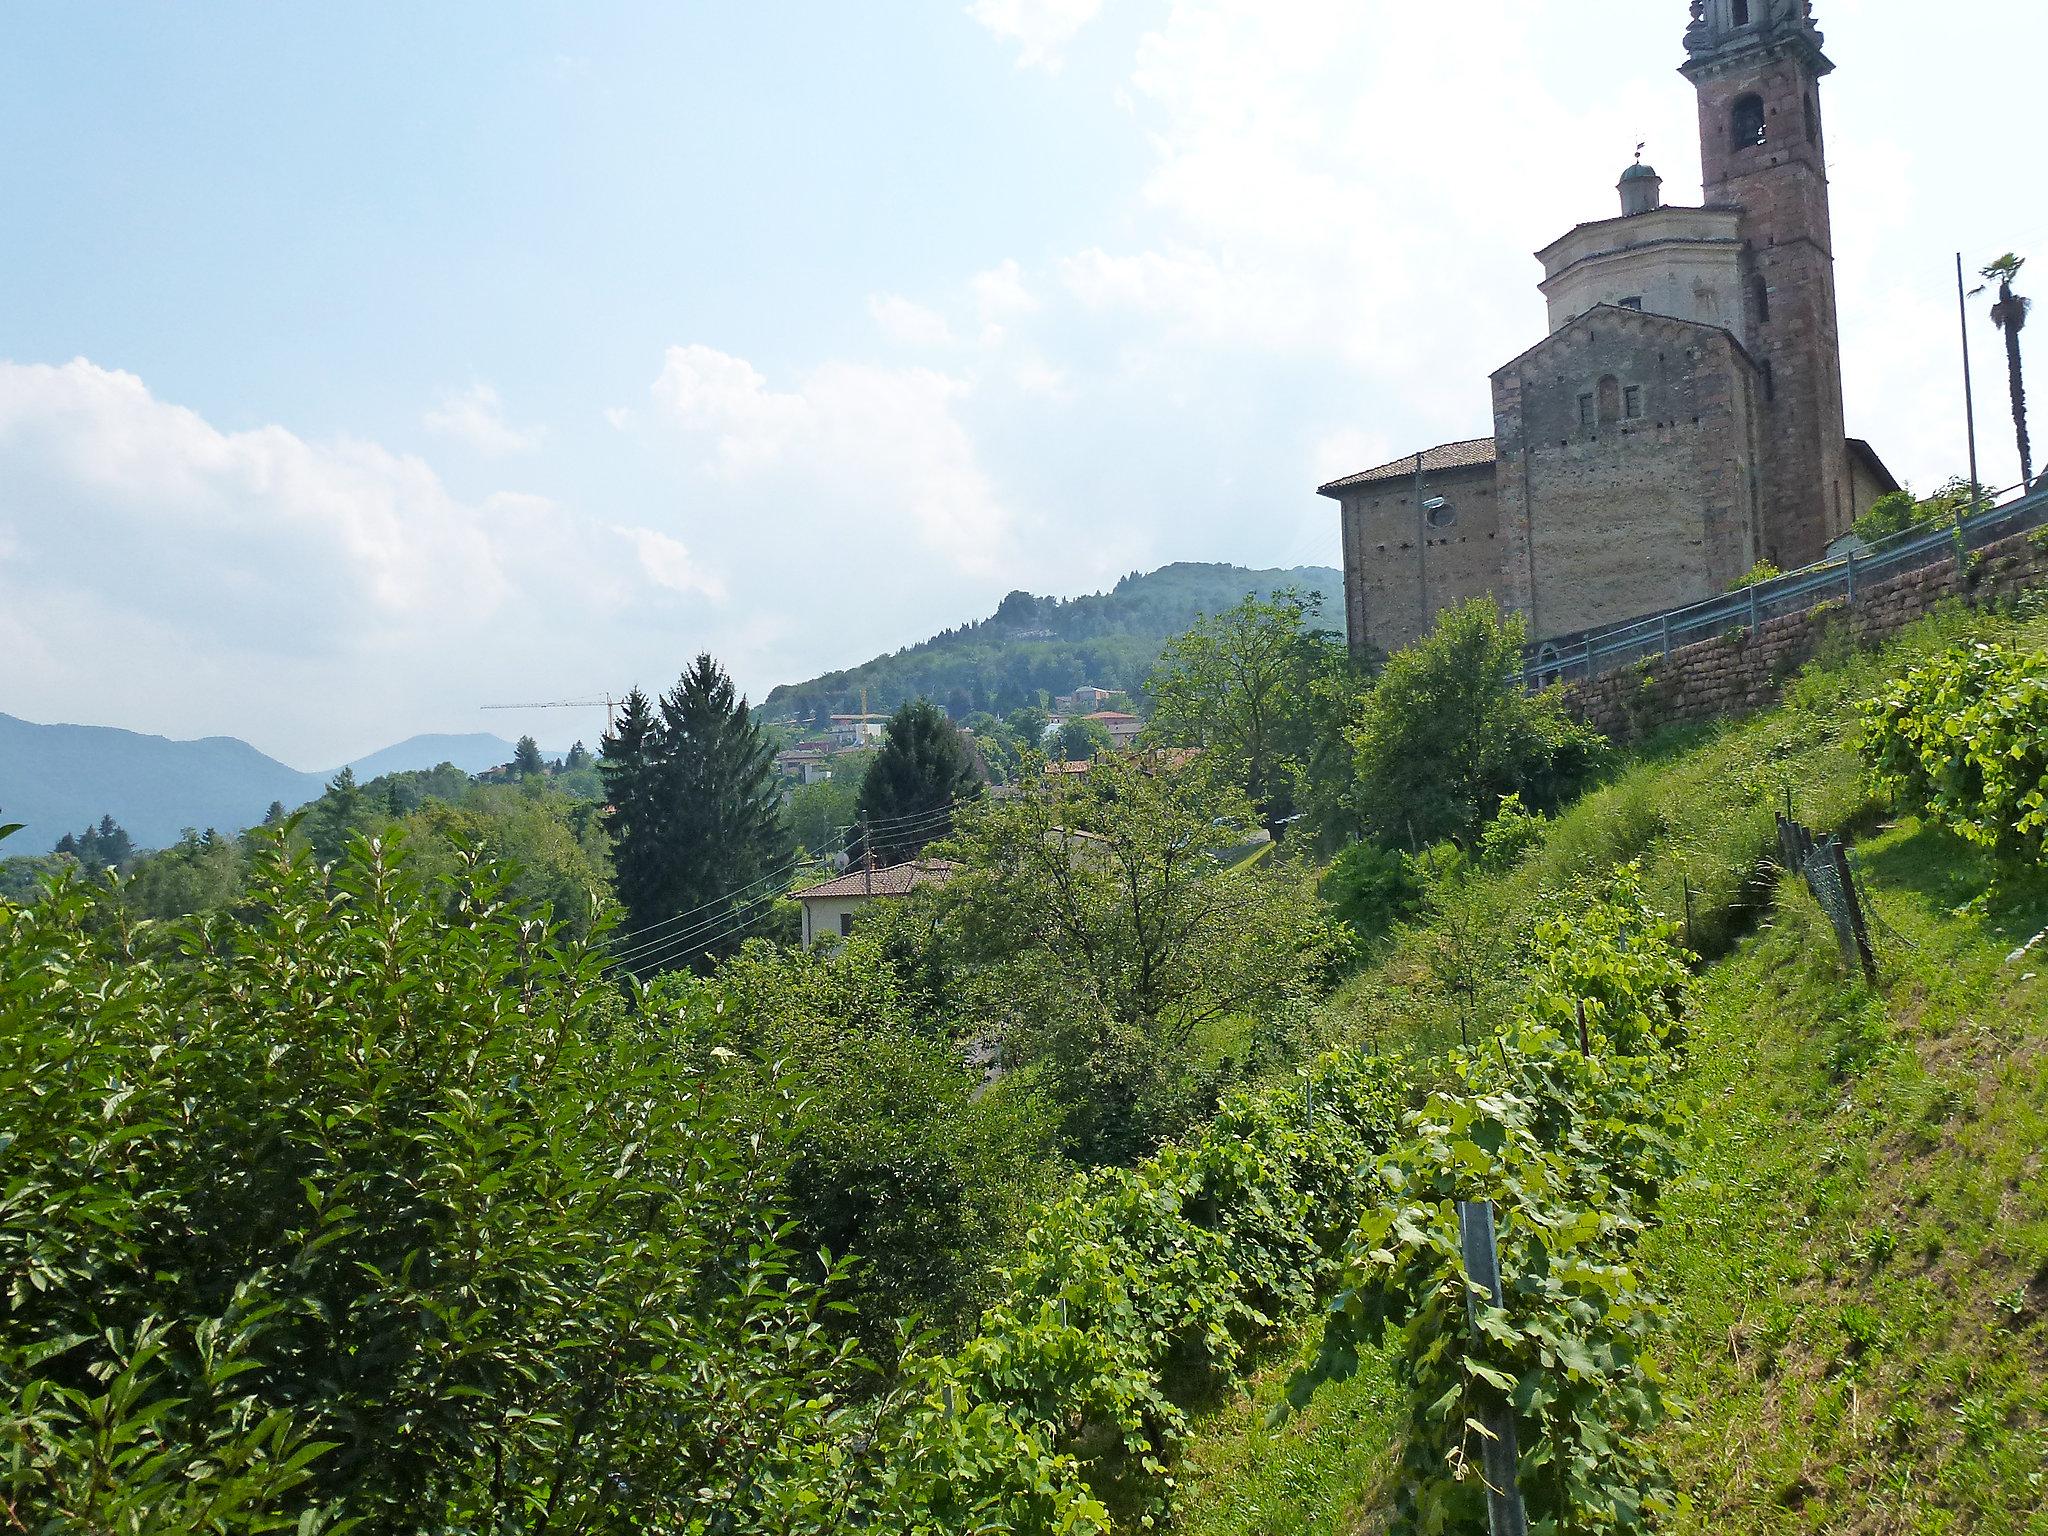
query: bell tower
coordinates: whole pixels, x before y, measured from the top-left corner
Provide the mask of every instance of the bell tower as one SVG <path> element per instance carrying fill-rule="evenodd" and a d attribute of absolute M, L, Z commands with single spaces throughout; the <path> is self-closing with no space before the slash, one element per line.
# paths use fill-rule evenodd
<path fill-rule="evenodd" d="M 1762 477 L 1759 532 L 1766 557 L 1789 569 L 1821 558 L 1829 541 L 1846 531 L 1853 514 L 1844 421 L 1830 212 L 1818 82 L 1835 67 L 1825 54 L 1809 0 L 1693 0 L 1683 72 L 1698 92 L 1705 202 L 1742 210 L 1743 341 L 1761 369 Z"/>

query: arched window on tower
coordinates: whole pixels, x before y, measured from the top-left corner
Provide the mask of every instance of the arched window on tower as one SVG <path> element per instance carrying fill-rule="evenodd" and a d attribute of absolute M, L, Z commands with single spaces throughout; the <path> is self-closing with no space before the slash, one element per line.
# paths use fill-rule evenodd
<path fill-rule="evenodd" d="M 1619 419 L 1621 414 L 1621 388 L 1618 378 L 1612 375 L 1601 378 L 1598 385 L 1598 421 L 1603 427 Z"/>
<path fill-rule="evenodd" d="M 1761 273 L 1750 276 L 1751 306 L 1755 322 L 1760 325 L 1770 322 L 1769 288 Z"/>
<path fill-rule="evenodd" d="M 1763 99 L 1760 95 L 1750 94 L 1737 99 L 1732 110 L 1732 139 L 1734 147 L 1738 149 L 1763 145 L 1768 137 Z"/>

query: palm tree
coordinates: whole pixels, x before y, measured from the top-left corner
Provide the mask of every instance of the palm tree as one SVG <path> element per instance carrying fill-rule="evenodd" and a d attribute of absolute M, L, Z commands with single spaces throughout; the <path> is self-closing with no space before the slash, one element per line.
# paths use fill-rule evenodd
<path fill-rule="evenodd" d="M 2031 307 L 2031 301 L 2014 293 L 2012 285 L 2025 260 L 2009 252 L 1982 270 L 1981 276 L 1999 283 L 1999 297 L 1991 312 L 1991 318 L 2004 334 L 2008 365 L 2011 400 L 2024 487 L 2032 484 L 2031 446 L 2026 421 L 2026 405 L 2022 376 L 2019 336 Z"/>

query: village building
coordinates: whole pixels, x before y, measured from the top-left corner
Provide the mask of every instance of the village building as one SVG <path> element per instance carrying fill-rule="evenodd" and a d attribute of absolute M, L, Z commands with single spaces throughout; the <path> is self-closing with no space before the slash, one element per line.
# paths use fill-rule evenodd
<path fill-rule="evenodd" d="M 833 879 L 791 892 L 802 908 L 802 944 L 807 951 L 822 939 L 836 942 L 851 934 L 857 913 L 876 900 L 901 899 L 917 889 L 945 884 L 961 866 L 948 860 L 923 859 L 887 867 L 857 869 Z"/>
<path fill-rule="evenodd" d="M 1533 640 L 1555 639 L 1720 594 L 1762 560 L 1788 570 L 1817 560 L 1894 481 L 1868 444 L 1845 436 L 1832 241 L 1819 83 L 1832 69 L 1808 0 L 1694 0 L 1681 71 L 1697 91 L 1705 183 L 1701 206 L 1666 205 L 1659 176 L 1639 159 L 1621 174 L 1619 215 L 1579 225 L 1538 252 L 1549 334 L 1492 375 L 1492 435 L 1442 444 L 1320 486 L 1341 508 L 1348 642 L 1359 656 L 1398 649 L 1427 632 L 1439 611 L 1485 593 L 1525 616 Z"/>
<path fill-rule="evenodd" d="M 1124 712 L 1109 710 L 1099 710 L 1081 717 L 1098 725 L 1108 734 L 1113 745 L 1120 749 L 1134 745 L 1144 727 L 1144 723 L 1140 717 Z"/>

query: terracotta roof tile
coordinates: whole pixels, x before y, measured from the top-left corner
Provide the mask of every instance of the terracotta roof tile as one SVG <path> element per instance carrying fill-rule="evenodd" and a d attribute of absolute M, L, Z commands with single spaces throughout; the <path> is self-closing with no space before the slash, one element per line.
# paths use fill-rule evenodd
<path fill-rule="evenodd" d="M 945 884 L 961 866 L 951 861 L 934 859 L 914 861 L 868 871 L 857 869 L 835 879 L 791 892 L 794 898 L 800 900 L 857 896 L 901 896 L 923 886 Z"/>
<path fill-rule="evenodd" d="M 1495 438 L 1488 437 L 1441 444 L 1422 452 L 1422 469 L 1426 473 L 1477 467 L 1495 463 L 1497 455 Z M 1417 459 L 1412 455 L 1332 481 L 1318 488 L 1318 494 L 1329 495 L 1336 491 L 1363 484 L 1397 480 L 1413 476 Z"/>

